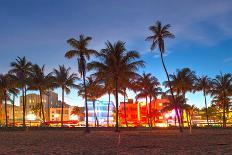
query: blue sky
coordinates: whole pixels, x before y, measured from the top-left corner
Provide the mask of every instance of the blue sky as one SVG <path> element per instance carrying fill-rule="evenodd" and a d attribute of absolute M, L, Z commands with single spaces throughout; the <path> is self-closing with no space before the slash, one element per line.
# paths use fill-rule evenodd
<path fill-rule="evenodd" d="M 18 56 L 26 56 L 30 61 L 41 65 L 46 64 L 46 68 L 48 72 L 60 64 L 72 67 L 73 72 L 77 72 L 75 59 L 71 60 L 64 59 L 64 53 L 71 48 L 66 44 L 66 40 L 72 37 L 77 37 L 81 33 L 93 37 L 90 47 L 98 50 L 104 48 L 104 44 L 107 40 L 112 41 L 121 40 L 125 41 L 128 50 L 136 50 L 140 52 L 141 56 L 146 62 L 146 68 L 140 70 L 140 72 L 149 72 L 156 76 L 162 82 L 166 80 L 157 51 L 150 52 L 150 43 L 143 40 L 150 34 L 148 27 L 153 24 L 158 20 L 172 25 L 171 29 L 176 36 L 176 40 L 168 40 L 166 43 L 166 52 L 168 53 L 165 59 L 169 72 L 172 73 L 178 68 L 189 67 L 199 75 L 207 74 L 212 78 L 221 71 L 223 73 L 232 71 L 232 16 L 232 0 L 174 0 L 170 1 L 158 0 L 119 0 L 115 1 L 111 0 L 87 0 L 83 1 L 73 0 L 66 1 L 48 0 L 33 1 L 27 0 L 16 1 L 10 0 L 0 2 L 0 18 L 1 22 L 0 27 L 0 72 L 4 73 L 8 71 L 10 67 L 10 63 Z M 71 94 L 65 96 L 65 100 L 72 105 L 83 105 L 83 100 L 76 96 L 77 92 L 74 89 Z M 196 105 L 200 107 L 204 106 L 201 92 L 196 94 L 188 94 L 188 102 Z M 129 97 L 134 97 L 133 93 L 129 93 Z M 59 88 L 56 92 L 60 93 Z"/>

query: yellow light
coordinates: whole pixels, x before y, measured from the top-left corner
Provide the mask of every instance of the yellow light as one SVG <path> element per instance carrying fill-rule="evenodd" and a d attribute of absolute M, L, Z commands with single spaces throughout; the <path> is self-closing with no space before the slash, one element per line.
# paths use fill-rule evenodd
<path fill-rule="evenodd" d="M 163 103 L 159 103 L 159 106 L 163 106 Z"/>
<path fill-rule="evenodd" d="M 164 116 L 167 120 L 170 116 L 167 112 Z"/>
<path fill-rule="evenodd" d="M 76 115 L 71 115 L 70 118 L 70 120 L 78 120 L 78 116 Z"/>
<path fill-rule="evenodd" d="M 59 117 L 59 114 L 56 114 L 54 115 L 56 119 L 57 118 Z"/>
<path fill-rule="evenodd" d="M 29 114 L 26 116 L 27 120 L 32 121 L 36 120 L 36 115 L 33 114 Z"/>

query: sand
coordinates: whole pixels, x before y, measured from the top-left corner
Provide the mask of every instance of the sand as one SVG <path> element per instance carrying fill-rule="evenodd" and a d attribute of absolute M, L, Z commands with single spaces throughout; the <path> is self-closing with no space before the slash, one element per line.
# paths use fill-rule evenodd
<path fill-rule="evenodd" d="M 124 131 L 117 133 L 110 131 L 93 131 L 86 135 L 83 131 L 49 131 L 45 130 L 33 131 L 0 131 L 0 154 L 84 154 L 82 155 L 91 154 L 108 154 L 106 155 L 120 154 L 124 155 L 129 154 L 143 155 L 144 154 L 208 154 L 232 154 L 232 129 L 195 129 L 191 135 L 187 130 L 182 135 L 176 130 L 164 130 L 142 131 Z"/>

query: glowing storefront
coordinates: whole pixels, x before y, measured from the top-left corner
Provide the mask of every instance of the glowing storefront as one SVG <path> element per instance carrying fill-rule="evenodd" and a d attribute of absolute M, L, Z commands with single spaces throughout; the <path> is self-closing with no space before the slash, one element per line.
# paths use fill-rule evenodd
<path fill-rule="evenodd" d="M 95 120 L 95 118 L 93 104 L 95 104 L 95 110 L 96 114 L 99 124 L 99 125 L 104 126 L 108 125 L 107 124 L 108 116 L 108 107 L 109 109 L 109 124 L 112 125 L 113 125 L 114 119 L 114 111 L 115 107 L 113 103 L 114 102 L 100 101 L 95 101 L 95 103 L 91 102 L 93 101 L 89 101 L 87 102 L 88 106 L 88 117 L 89 123 L 90 125 L 94 125 L 95 123 L 96 118 Z"/>

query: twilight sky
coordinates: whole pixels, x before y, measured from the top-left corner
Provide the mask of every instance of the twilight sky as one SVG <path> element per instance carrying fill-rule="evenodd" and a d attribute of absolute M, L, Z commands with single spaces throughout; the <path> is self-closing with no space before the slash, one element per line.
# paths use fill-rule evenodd
<path fill-rule="evenodd" d="M 140 52 L 142 58 L 146 63 L 146 67 L 140 70 L 140 72 L 152 73 L 162 82 L 166 79 L 157 50 L 150 52 L 150 43 L 143 40 L 150 34 L 148 27 L 159 20 L 166 24 L 168 23 L 172 25 L 171 31 L 176 35 L 176 40 L 167 40 L 166 49 L 167 55 L 165 59 L 169 72 L 172 73 L 178 68 L 189 67 L 199 75 L 208 75 L 213 78 L 216 74 L 230 72 L 232 71 L 232 0 L 174 0 L 170 1 L 158 0 L 119 0 L 115 1 L 111 0 L 87 0 L 83 1 L 77 0 L 62 1 L 52 0 L 42 0 L 38 1 L 24 0 L 6 0 L 8 1 L 1 0 L 0 5 L 0 73 L 6 73 L 10 68 L 10 63 L 18 56 L 25 56 L 31 61 L 40 65 L 46 64 L 46 71 L 50 71 L 59 64 L 64 64 L 71 67 L 77 73 L 75 59 L 70 60 L 64 59 L 64 54 L 70 47 L 66 42 L 69 38 L 73 37 L 77 38 L 80 33 L 93 37 L 89 47 L 97 50 L 104 48 L 104 44 L 107 40 L 112 41 L 122 40 L 126 42 L 126 46 L 128 50 L 136 50 Z M 199 107 L 204 106 L 202 94 L 197 92 L 196 94 L 188 94 L 188 103 L 197 105 Z M 71 94 L 65 96 L 65 100 L 70 104 L 75 105 L 83 105 L 83 100 L 76 96 L 77 92 L 74 89 Z M 129 97 L 133 97 L 134 93 L 129 93 Z M 55 91 L 60 93 L 59 89 Z M 106 99 L 106 96 L 101 99 Z"/>

